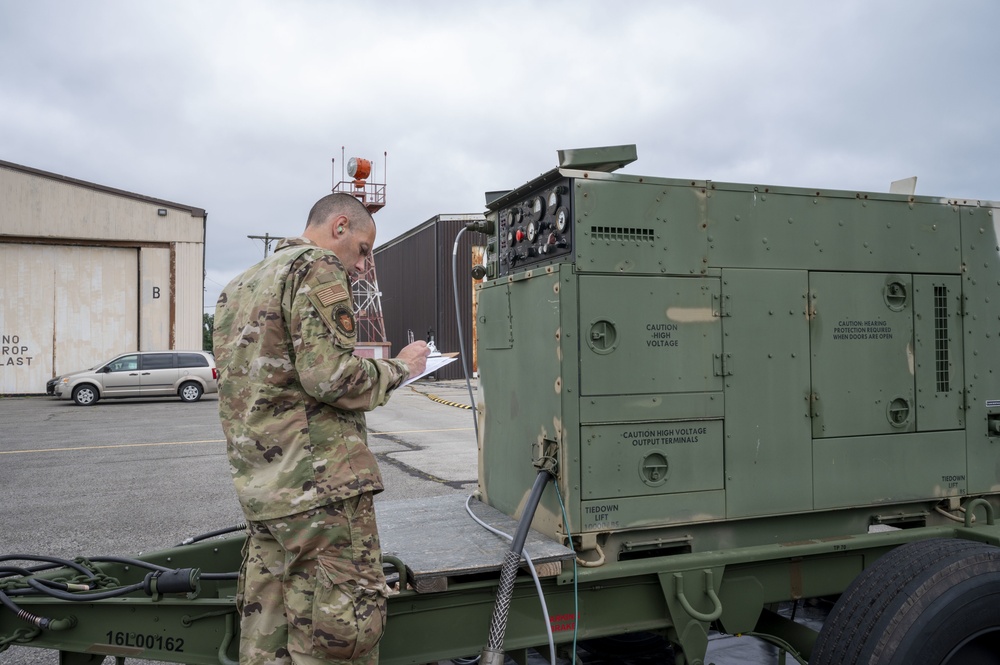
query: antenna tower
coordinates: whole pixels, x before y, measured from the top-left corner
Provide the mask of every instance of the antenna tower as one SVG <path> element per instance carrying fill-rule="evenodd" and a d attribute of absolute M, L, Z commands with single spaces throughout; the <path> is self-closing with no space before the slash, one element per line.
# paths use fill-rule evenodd
<path fill-rule="evenodd" d="M 358 354 L 370 357 L 388 357 L 389 344 L 386 338 L 384 322 L 373 254 L 369 254 L 365 262 L 365 267 L 352 284 L 352 292 L 356 314 Z M 385 183 L 368 182 L 368 178 L 377 179 L 373 174 L 374 163 L 366 159 L 357 158 L 344 159 L 344 150 L 342 146 L 342 171 L 340 181 L 334 183 L 332 191 L 336 193 L 346 193 L 358 198 L 373 215 L 385 205 Z M 385 351 L 385 355 L 381 355 L 379 351 Z M 387 156 L 384 152 L 384 163 Z"/>

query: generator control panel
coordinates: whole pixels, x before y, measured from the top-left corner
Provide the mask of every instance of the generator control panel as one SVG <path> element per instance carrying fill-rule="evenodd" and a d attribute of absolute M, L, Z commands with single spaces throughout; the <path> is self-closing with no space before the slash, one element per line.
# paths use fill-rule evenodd
<path fill-rule="evenodd" d="M 498 246 L 500 275 L 505 275 L 519 269 L 572 254 L 572 199 L 569 195 L 569 179 L 561 179 L 544 186 L 515 202 L 500 209 L 498 216 Z"/>

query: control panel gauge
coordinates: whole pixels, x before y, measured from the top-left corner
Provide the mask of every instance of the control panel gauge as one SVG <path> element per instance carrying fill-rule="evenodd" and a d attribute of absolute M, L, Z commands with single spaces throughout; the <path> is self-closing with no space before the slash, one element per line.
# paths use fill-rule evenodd
<path fill-rule="evenodd" d="M 561 207 L 556 211 L 555 218 L 555 228 L 561 233 L 565 233 L 569 225 L 569 213 L 565 207 Z"/>
<path fill-rule="evenodd" d="M 534 196 L 529 202 L 529 212 L 530 216 L 533 221 L 540 221 L 545 213 L 545 201 L 542 196 Z"/>
<path fill-rule="evenodd" d="M 530 243 L 534 243 L 535 240 L 538 234 L 539 226 L 539 222 L 531 221 L 527 228 L 527 238 Z"/>
<path fill-rule="evenodd" d="M 558 207 L 560 200 L 560 196 L 559 189 L 555 187 L 548 195 L 547 202 L 549 209 L 554 210 Z"/>

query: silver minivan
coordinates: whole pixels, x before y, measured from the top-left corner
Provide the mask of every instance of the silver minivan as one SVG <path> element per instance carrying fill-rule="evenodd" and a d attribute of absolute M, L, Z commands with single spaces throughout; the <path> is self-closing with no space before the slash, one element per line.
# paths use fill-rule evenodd
<path fill-rule="evenodd" d="M 47 393 L 61 399 L 72 398 L 77 405 L 91 405 L 103 398 L 117 398 L 178 395 L 183 402 L 196 402 L 206 393 L 216 393 L 218 389 L 218 372 L 212 354 L 202 351 L 147 351 L 127 353 L 87 370 L 58 376 L 48 382 L 46 388 Z"/>

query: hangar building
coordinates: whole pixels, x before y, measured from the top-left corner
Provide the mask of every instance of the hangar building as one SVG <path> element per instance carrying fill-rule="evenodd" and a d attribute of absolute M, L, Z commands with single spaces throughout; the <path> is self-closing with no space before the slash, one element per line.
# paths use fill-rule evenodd
<path fill-rule="evenodd" d="M 481 214 L 440 214 L 376 248 L 373 253 L 378 276 L 386 336 L 394 353 L 407 344 L 407 332 L 413 331 L 415 339 L 427 339 L 428 334 L 433 334 L 437 348 L 443 352 L 460 351 L 460 345 L 456 320 L 452 265 L 455 239 L 466 223 L 485 219 Z M 459 312 L 462 323 L 462 342 L 470 356 L 470 371 L 475 371 L 473 280 L 470 274 L 473 263 L 481 263 L 487 237 L 475 231 L 462 234 L 455 256 L 458 290 Z M 454 362 L 441 369 L 435 376 L 440 379 L 455 379 L 464 377 L 461 362 Z"/>
<path fill-rule="evenodd" d="M 46 381 L 62 373 L 85 369 L 129 350 L 202 349 L 202 329 L 206 211 L 200 208 L 164 201 L 7 162 L 0 161 L 0 394 L 44 394 Z"/>

